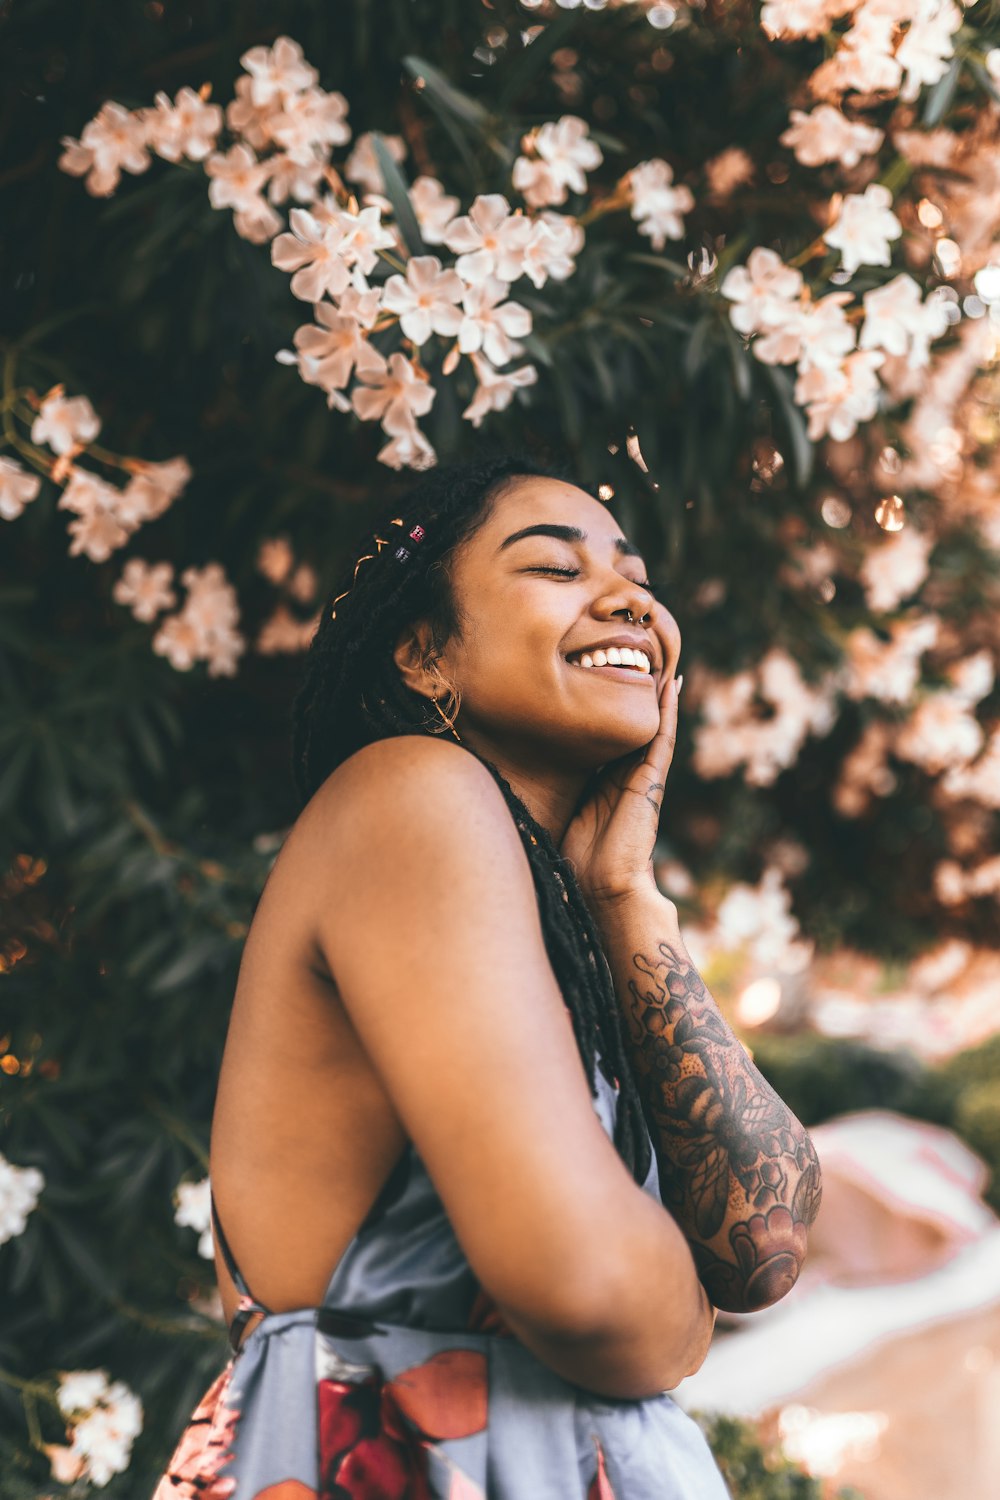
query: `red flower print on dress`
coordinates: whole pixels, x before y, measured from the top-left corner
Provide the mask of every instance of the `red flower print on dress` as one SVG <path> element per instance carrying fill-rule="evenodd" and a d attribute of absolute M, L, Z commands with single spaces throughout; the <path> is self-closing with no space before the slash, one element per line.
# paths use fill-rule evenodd
<path fill-rule="evenodd" d="M 468 1436 L 485 1428 L 487 1417 L 486 1357 L 476 1351 L 456 1349 L 442 1351 L 386 1382 L 377 1367 L 371 1367 L 362 1379 L 323 1379 L 318 1382 L 321 1483 L 320 1500 L 433 1500 L 428 1475 L 428 1453 L 439 1440 Z M 456 1469 L 451 1487 L 455 1500 L 462 1500 L 464 1477 Z M 476 1487 L 466 1480 L 465 1497 L 477 1496 Z"/>
<path fill-rule="evenodd" d="M 594 1440 L 597 1452 L 597 1471 L 589 1489 L 587 1500 L 617 1500 L 607 1475 L 603 1450 L 600 1443 L 595 1436 Z"/>
<path fill-rule="evenodd" d="M 154 1494 L 153 1500 L 229 1500 L 235 1489 L 235 1479 L 222 1474 L 222 1469 L 230 1462 L 232 1442 L 239 1417 L 239 1411 L 225 1404 L 233 1368 L 231 1361 L 211 1385 L 192 1415 Z"/>

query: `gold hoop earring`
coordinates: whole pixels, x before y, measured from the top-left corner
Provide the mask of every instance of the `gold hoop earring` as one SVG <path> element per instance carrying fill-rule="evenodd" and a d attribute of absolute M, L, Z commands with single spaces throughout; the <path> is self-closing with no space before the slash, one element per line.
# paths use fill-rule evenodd
<path fill-rule="evenodd" d="M 457 715 L 458 707 L 457 702 L 453 708 L 451 716 L 445 713 L 440 704 L 436 695 L 432 699 L 434 708 L 448 730 L 460 745 L 462 741 L 455 727 L 454 719 Z M 443 731 L 436 730 L 437 734 Z"/>

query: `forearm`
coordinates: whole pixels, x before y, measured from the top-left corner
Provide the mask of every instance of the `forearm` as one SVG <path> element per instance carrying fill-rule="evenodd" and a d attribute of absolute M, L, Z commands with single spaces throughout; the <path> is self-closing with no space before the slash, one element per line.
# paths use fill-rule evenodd
<path fill-rule="evenodd" d="M 807 1229 L 817 1214 L 820 1198 L 820 1172 L 816 1153 L 804 1128 L 764 1079 L 724 1019 L 693 964 L 682 939 L 672 903 L 652 892 L 622 901 L 598 917 L 622 1012 L 630 1056 L 656 1150 L 662 1199 L 689 1239 L 703 1282 L 715 1305 L 730 1311 L 749 1312 L 778 1300 L 794 1283 L 805 1254 Z"/>

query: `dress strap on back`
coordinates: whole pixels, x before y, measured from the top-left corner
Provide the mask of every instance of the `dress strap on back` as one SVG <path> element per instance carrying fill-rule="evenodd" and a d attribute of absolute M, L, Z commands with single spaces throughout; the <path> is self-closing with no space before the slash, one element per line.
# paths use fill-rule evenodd
<path fill-rule="evenodd" d="M 229 1342 L 234 1351 L 239 1349 L 241 1339 L 248 1323 L 257 1314 L 267 1315 L 271 1310 L 253 1296 L 236 1261 L 221 1224 L 214 1198 L 210 1194 L 210 1208 L 213 1233 L 227 1270 L 239 1294 L 237 1308 L 228 1330 Z"/>

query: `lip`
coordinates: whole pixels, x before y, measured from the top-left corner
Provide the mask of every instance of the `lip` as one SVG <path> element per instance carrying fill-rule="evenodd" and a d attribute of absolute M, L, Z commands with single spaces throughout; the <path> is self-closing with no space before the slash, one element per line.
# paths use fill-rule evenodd
<path fill-rule="evenodd" d="M 565 656 L 569 665 L 580 665 L 578 660 L 570 662 L 569 657 L 579 658 L 584 654 L 592 654 L 596 651 L 613 647 L 640 650 L 650 659 L 651 672 L 643 675 L 655 676 L 661 669 L 662 664 L 658 658 L 658 651 L 650 635 L 631 635 L 626 632 L 599 639 L 594 643 L 575 648 Z M 622 670 L 634 673 L 634 669 L 599 668 L 591 670 Z"/>

